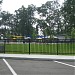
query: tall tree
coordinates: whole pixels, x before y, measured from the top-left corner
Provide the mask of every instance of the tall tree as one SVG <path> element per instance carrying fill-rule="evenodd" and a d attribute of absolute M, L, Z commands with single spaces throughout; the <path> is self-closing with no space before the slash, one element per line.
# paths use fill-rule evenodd
<path fill-rule="evenodd" d="M 1 33 L 5 34 L 4 35 L 11 33 L 11 30 L 14 24 L 13 23 L 13 14 L 8 13 L 10 12 L 2 11 L 1 14 L 2 19 L 1 20 L 1 26 L 4 26 L 4 28 L 1 28 L 5 31 Z"/>
<path fill-rule="evenodd" d="M 24 36 L 24 35 L 27 36 L 31 36 L 33 32 L 34 28 L 33 30 L 33 25 L 35 21 L 34 16 L 35 6 L 33 5 L 29 5 L 28 8 L 26 8 L 23 6 L 17 10 L 14 12 L 16 12 L 15 19 L 13 20 L 17 21 L 15 23 L 15 29 L 18 34 L 19 36 L 20 34 Z"/>
<path fill-rule="evenodd" d="M 1 4 L 3 0 L 0 0 L 0 4 Z"/>
<path fill-rule="evenodd" d="M 1 13 L 1 5 L 3 1 L 4 0 L 0 0 L 0 27 L 1 25 L 1 18 L 2 20 Z"/>
<path fill-rule="evenodd" d="M 64 25 L 66 34 L 71 35 L 71 32 L 73 32 L 75 28 L 75 0 L 65 0 L 65 2 L 64 3 L 61 11 L 64 18 Z"/>
<path fill-rule="evenodd" d="M 60 13 L 59 15 L 60 9 L 59 11 L 60 7 L 59 9 L 60 5 L 57 1 L 48 1 L 36 10 L 38 11 L 38 12 L 41 18 L 44 22 L 44 24 L 42 26 L 46 25 L 45 26 L 43 30 L 43 27 L 42 30 L 46 31 L 46 35 L 51 35 L 49 36 L 54 35 L 55 31 L 55 29 L 59 30 L 60 28 L 61 23 L 60 18 Z M 43 23 L 38 24 L 41 25 Z M 41 22 L 42 22 L 42 21 L 41 20 Z"/>

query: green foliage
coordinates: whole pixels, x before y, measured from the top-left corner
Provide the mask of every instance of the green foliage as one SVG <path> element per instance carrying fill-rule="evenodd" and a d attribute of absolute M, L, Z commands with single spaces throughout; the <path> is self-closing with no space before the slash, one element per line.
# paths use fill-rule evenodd
<path fill-rule="evenodd" d="M 71 34 L 71 38 L 74 39 L 75 39 L 75 29 L 73 28 L 72 27 Z"/>
<path fill-rule="evenodd" d="M 0 4 L 2 4 L 3 0 L 0 0 Z"/>
<path fill-rule="evenodd" d="M 71 34 L 72 30 L 72 28 L 75 28 L 75 0 L 66 0 L 64 3 L 64 4 L 61 11 L 64 18 L 64 22 L 65 30 L 67 33 L 67 34 Z"/>
<path fill-rule="evenodd" d="M 60 10 L 59 11 L 60 4 L 56 1 L 48 1 L 44 4 L 42 4 L 42 6 L 37 9 L 38 13 L 40 16 L 40 18 L 37 22 L 39 26 L 43 33 L 44 35 L 46 32 L 47 37 L 48 35 L 52 36 L 51 35 L 55 34 L 55 33 L 57 29 L 59 32 L 62 32 L 60 31 L 59 30 L 61 30 L 61 20 L 60 15 L 61 17 Z M 57 27 L 56 28 L 56 26 L 57 26 Z M 57 33 L 58 35 L 58 32 Z M 56 29 L 56 30 L 55 30 L 55 29 Z"/>
<path fill-rule="evenodd" d="M 35 23 L 34 16 L 35 6 L 33 5 L 29 5 L 28 8 L 26 8 L 23 6 L 14 12 L 16 12 L 16 13 L 15 17 L 16 16 L 15 20 L 16 18 L 15 27 L 16 25 L 15 29 L 19 36 L 20 34 L 24 36 L 24 35 L 27 36 L 32 35 L 33 31 L 33 27 L 34 21 Z"/>
<path fill-rule="evenodd" d="M 39 7 L 35 7 L 32 3 L 30 6 L 29 4 L 27 8 L 23 6 L 17 10 L 15 10 L 15 14 L 11 14 L 8 12 L 4 11 L 1 13 L 2 15 L 1 25 L 4 25 L 5 27 L 7 26 L 10 28 L 6 29 L 6 33 L 4 29 L 4 35 L 9 35 L 7 34 L 16 35 L 27 36 L 31 36 L 32 38 L 38 35 L 39 29 L 39 27 L 42 32 L 44 36 L 48 36 L 52 37 L 54 35 L 58 34 L 62 32 L 63 28 L 62 26 L 63 26 L 61 23 L 62 19 L 60 11 L 60 5 L 57 0 L 55 1 L 48 1 L 44 4 L 43 4 Z M 36 18 L 35 16 L 36 12 L 38 16 L 39 15 L 40 18 Z"/>

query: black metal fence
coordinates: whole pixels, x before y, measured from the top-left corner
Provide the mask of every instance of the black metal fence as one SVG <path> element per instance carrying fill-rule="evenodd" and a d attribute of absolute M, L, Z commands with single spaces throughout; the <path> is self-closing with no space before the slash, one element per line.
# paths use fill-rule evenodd
<path fill-rule="evenodd" d="M 43 54 L 58 55 L 75 55 L 75 39 L 59 39 L 61 40 L 57 39 L 16 39 L 18 40 L 14 39 L 13 40 L 11 39 L 2 39 L 4 40 L 0 40 L 0 53 L 8 53 L 23 54 Z"/>

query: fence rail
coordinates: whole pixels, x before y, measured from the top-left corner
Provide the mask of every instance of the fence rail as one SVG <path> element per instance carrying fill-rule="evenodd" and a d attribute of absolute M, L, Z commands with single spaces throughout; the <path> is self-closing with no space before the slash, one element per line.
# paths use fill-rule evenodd
<path fill-rule="evenodd" d="M 75 39 L 59 39 L 61 40 L 55 39 L 50 39 L 52 40 L 48 39 L 19 39 L 15 40 L 7 39 L 2 39 L 4 40 L 0 40 L 0 53 L 8 53 L 23 54 L 43 54 L 58 55 L 75 55 Z"/>

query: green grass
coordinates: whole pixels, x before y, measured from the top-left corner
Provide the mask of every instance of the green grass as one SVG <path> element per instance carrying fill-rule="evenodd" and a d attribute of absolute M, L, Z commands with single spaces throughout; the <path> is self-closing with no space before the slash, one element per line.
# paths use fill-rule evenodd
<path fill-rule="evenodd" d="M 75 43 L 70 43 L 72 44 L 68 43 L 56 44 L 47 44 L 35 43 L 31 43 L 30 46 L 30 53 L 33 54 L 33 53 L 38 54 L 52 54 L 56 55 L 58 52 L 58 54 L 62 54 L 63 56 L 63 54 L 67 55 L 71 54 L 69 55 L 73 55 L 74 54 L 75 56 Z M 20 54 L 24 54 L 29 53 L 29 44 L 7 44 L 6 43 L 5 48 L 6 53 L 15 53 L 18 54 L 16 53 Z"/>

